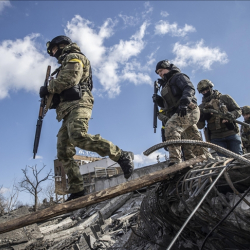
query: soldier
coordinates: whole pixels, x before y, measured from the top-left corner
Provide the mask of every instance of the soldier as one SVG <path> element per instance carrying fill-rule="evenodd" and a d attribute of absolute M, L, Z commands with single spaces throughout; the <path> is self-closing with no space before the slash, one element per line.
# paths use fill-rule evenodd
<path fill-rule="evenodd" d="M 101 156 L 108 156 L 120 165 L 124 173 L 124 176 L 127 180 L 133 172 L 134 167 L 133 160 L 133 153 L 122 150 L 111 142 L 104 139 L 98 134 L 94 135 L 87 134 L 88 128 L 88 122 L 91 117 L 94 100 L 91 91 L 93 87 L 90 62 L 82 52 L 76 43 L 72 43 L 71 39 L 65 36 L 58 36 L 47 43 L 47 53 L 51 56 L 56 58 L 61 65 L 52 75 L 57 74 L 55 79 L 50 80 L 48 87 L 42 86 L 40 89 L 40 98 L 50 94 L 54 94 L 53 103 L 52 108 L 56 108 L 57 118 L 59 122 L 63 120 L 62 125 L 57 136 L 57 154 L 58 158 L 62 163 L 68 177 L 70 186 L 69 191 L 70 195 L 67 201 L 77 198 L 84 195 L 83 179 L 80 173 L 79 168 L 73 158 L 76 152 L 75 147 L 90 151 L 96 152 Z M 57 97 L 57 103 L 54 103 Z"/>
<path fill-rule="evenodd" d="M 197 125 L 199 129 L 205 128 L 205 122 L 207 122 L 207 127 L 210 141 L 215 144 L 227 149 L 231 150 L 231 151 L 241 155 L 242 153 L 241 139 L 239 135 L 239 129 L 238 125 L 234 122 L 229 122 L 229 121 L 211 113 L 205 113 L 202 109 L 214 109 L 223 113 L 226 113 L 232 117 L 230 118 L 237 119 L 241 114 L 241 109 L 230 95 L 222 95 L 218 90 L 213 90 L 214 84 L 209 80 L 205 79 L 200 81 L 197 86 L 197 91 L 203 95 L 202 102 L 199 106 L 201 112 L 199 121 Z M 219 156 L 224 156 L 222 153 L 218 153 Z"/>
<path fill-rule="evenodd" d="M 205 151 L 205 155 L 206 155 L 211 158 L 212 157 L 205 147 L 202 150 L 200 146 L 193 145 L 189 145 L 185 144 L 181 146 L 181 148 L 183 155 L 184 160 L 188 160 L 195 157 L 200 155 L 204 153 Z M 187 130 L 188 133 L 187 134 L 185 130 L 181 135 L 181 139 L 188 139 L 197 140 L 201 140 L 201 136 L 196 126 L 192 126 L 189 130 Z M 163 142 L 166 141 L 165 134 L 165 125 L 167 122 L 169 118 L 168 118 L 164 109 L 160 109 L 158 115 L 158 119 L 162 121 L 162 132 L 161 130 L 162 136 L 162 140 Z M 165 147 L 163 148 L 167 151 L 169 150 Z M 192 138 L 190 138 L 190 133 L 192 136 Z"/>
<path fill-rule="evenodd" d="M 196 124 L 199 119 L 200 113 L 195 95 L 195 89 L 188 76 L 182 73 L 179 68 L 178 68 L 167 60 L 164 60 L 157 63 L 155 72 L 162 78 L 157 80 L 161 90 L 161 96 L 154 94 L 153 97 L 153 101 L 162 108 L 166 115 L 166 117 L 163 116 L 163 112 L 160 112 L 158 118 L 162 120 L 165 124 L 165 136 L 166 140 L 190 139 L 195 140 L 202 140 Z M 172 146 L 168 146 L 169 156 L 170 161 L 169 166 L 181 162 L 181 147 L 174 145 Z M 185 159 L 195 157 L 192 151 L 192 147 L 185 146 Z M 204 154 L 207 156 L 211 156 L 208 151 L 201 147 L 199 147 L 199 153 L 195 152 L 198 156 Z"/>
<path fill-rule="evenodd" d="M 244 149 L 244 153 L 250 153 L 250 128 L 244 127 L 246 126 L 241 126 L 241 136 Z M 242 112 L 242 116 L 244 117 L 244 122 L 250 124 L 250 106 L 245 106 L 241 108 Z"/>

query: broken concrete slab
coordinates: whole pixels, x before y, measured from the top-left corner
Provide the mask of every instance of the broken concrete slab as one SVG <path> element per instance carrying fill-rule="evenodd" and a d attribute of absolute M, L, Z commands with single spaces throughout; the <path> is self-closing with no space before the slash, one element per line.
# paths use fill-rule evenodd
<path fill-rule="evenodd" d="M 42 239 L 43 237 L 37 225 L 38 224 L 34 224 L 29 226 L 6 233 L 0 235 L 0 246 L 5 246 L 19 244 L 27 242 L 32 239 Z M 30 213 L 28 207 L 24 206 L 20 208 L 0 217 L 0 223 L 3 223 L 7 221 L 13 220 L 13 219 L 21 217 Z"/>

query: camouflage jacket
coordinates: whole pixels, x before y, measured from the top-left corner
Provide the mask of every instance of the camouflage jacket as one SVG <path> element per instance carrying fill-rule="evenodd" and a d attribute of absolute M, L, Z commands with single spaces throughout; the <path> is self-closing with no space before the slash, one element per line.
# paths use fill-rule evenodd
<path fill-rule="evenodd" d="M 62 54 L 58 59 L 58 63 L 62 65 L 58 69 L 59 73 L 57 75 L 56 79 L 50 80 L 48 88 L 49 93 L 56 94 L 60 94 L 64 91 L 80 83 L 84 82 L 88 82 L 91 72 L 90 63 L 88 59 L 82 53 L 81 55 L 80 49 L 76 43 L 73 43 L 68 45 L 63 49 Z M 57 120 L 60 121 L 70 112 L 75 108 L 82 107 L 82 118 L 90 118 L 92 109 L 93 107 L 94 99 L 90 90 L 87 87 L 83 92 L 82 98 L 78 100 L 68 101 L 63 100 L 62 96 L 60 96 L 60 102 L 56 109 L 57 115 Z"/>
<path fill-rule="evenodd" d="M 247 151 L 244 153 L 250 153 L 250 128 L 244 127 L 246 126 L 241 126 L 241 134 L 243 146 L 245 151 Z M 250 118 L 249 120 L 245 120 L 244 122 L 250 124 Z"/>
<path fill-rule="evenodd" d="M 202 102 L 203 103 L 199 105 L 200 110 L 201 110 L 199 123 L 198 121 L 197 125 L 199 129 L 201 129 L 205 127 L 205 121 L 207 121 L 207 125 L 211 139 L 217 138 L 221 138 L 236 134 L 239 132 L 239 128 L 237 124 L 234 124 L 235 128 L 234 130 L 229 130 L 224 122 L 223 124 L 222 122 L 223 118 L 222 120 L 220 117 L 213 115 L 209 114 L 205 114 L 202 110 L 205 108 L 211 108 L 220 111 L 220 106 L 221 106 L 225 107 L 226 111 L 230 112 L 232 115 L 234 119 L 236 119 L 241 116 L 241 109 L 232 97 L 228 95 L 223 95 L 218 91 L 213 89 L 213 93 L 211 95 L 207 97 L 203 97 Z"/>

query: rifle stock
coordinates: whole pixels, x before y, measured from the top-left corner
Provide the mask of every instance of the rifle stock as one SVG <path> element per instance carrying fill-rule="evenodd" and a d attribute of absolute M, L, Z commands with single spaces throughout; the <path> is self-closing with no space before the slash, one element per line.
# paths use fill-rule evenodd
<path fill-rule="evenodd" d="M 43 97 L 42 99 L 41 97 L 40 104 L 38 118 L 36 126 L 36 130 L 34 142 L 33 151 L 33 158 L 34 160 L 38 149 L 41 132 L 43 120 L 45 113 L 46 97 Z M 49 65 L 48 65 L 46 73 L 45 81 L 44 82 L 44 86 L 47 86 L 48 84 L 50 74 L 51 70 L 51 66 Z"/>

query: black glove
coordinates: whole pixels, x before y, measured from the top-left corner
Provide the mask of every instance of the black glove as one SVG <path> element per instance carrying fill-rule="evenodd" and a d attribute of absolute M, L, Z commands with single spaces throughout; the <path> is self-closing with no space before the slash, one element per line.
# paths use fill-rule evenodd
<path fill-rule="evenodd" d="M 156 94 L 153 94 L 152 98 L 154 103 L 156 103 L 159 107 L 163 108 L 164 106 L 163 98 L 160 96 Z"/>
<path fill-rule="evenodd" d="M 156 94 L 153 94 L 152 98 L 154 103 L 158 104 L 157 103 L 158 101 L 160 96 Z"/>
<path fill-rule="evenodd" d="M 39 91 L 40 98 L 42 98 L 49 94 L 48 90 L 46 86 L 41 86 L 40 89 L 40 93 Z"/>
<path fill-rule="evenodd" d="M 156 80 L 159 82 L 157 83 L 161 86 L 164 86 L 165 84 L 164 80 L 160 78 Z"/>
<path fill-rule="evenodd" d="M 210 120 L 211 116 L 212 117 L 211 113 L 204 113 L 203 115 L 203 119 L 206 120 Z"/>
<path fill-rule="evenodd" d="M 178 111 L 177 109 L 178 116 L 183 117 L 187 114 L 187 106 L 185 105 L 181 105 L 178 107 Z"/>
<path fill-rule="evenodd" d="M 224 123 L 228 130 L 235 130 L 236 128 L 235 124 L 230 122 L 226 122 Z"/>

